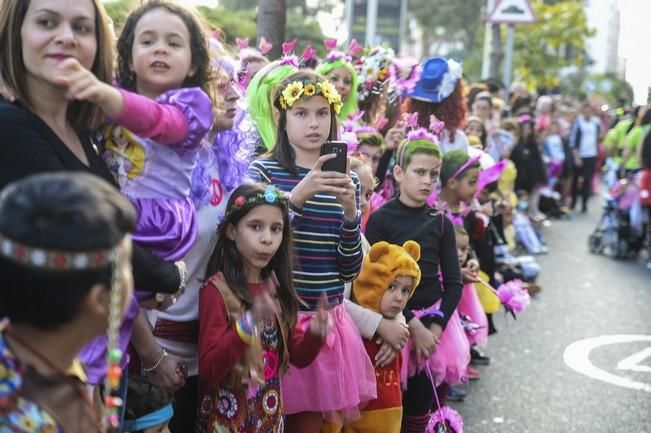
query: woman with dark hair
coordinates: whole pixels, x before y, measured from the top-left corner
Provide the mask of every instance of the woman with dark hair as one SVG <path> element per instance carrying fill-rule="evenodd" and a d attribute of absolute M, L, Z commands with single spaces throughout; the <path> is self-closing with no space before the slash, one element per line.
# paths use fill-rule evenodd
<path fill-rule="evenodd" d="M 111 30 L 101 2 L 97 0 L 82 0 L 74 3 L 62 0 L 4 0 L 0 9 L 0 43 L 4 48 L 0 53 L 0 81 L 15 98 L 13 103 L 0 98 L 0 190 L 12 182 L 35 173 L 54 171 L 80 171 L 90 173 L 115 185 L 114 179 L 99 155 L 99 149 L 93 141 L 93 133 L 105 119 L 105 115 L 97 105 L 85 101 L 67 99 L 69 86 L 61 84 L 59 65 L 72 57 L 104 83 L 110 83 L 112 76 Z M 181 269 L 154 256 L 142 249 L 134 246 L 132 261 L 136 286 L 145 290 L 175 294 L 184 284 Z M 140 339 L 140 334 L 135 334 L 134 344 L 148 365 L 155 365 L 161 349 L 153 338 Z M 162 382 L 177 386 L 183 381 L 175 372 L 178 360 L 170 357 L 162 361 L 156 376 Z M 139 324 L 146 326 L 143 316 Z"/>
<path fill-rule="evenodd" d="M 466 106 L 463 95 L 462 65 L 454 60 L 440 57 L 427 59 L 423 64 L 421 76 L 414 89 L 403 102 L 401 107 L 402 113 L 418 113 L 418 125 L 427 129 L 430 125 L 430 119 L 432 115 L 445 123 L 445 127 L 440 134 L 440 147 L 442 152 L 446 153 L 452 150 L 461 150 L 467 153 L 469 145 L 467 138 L 463 130 L 466 119 Z"/>

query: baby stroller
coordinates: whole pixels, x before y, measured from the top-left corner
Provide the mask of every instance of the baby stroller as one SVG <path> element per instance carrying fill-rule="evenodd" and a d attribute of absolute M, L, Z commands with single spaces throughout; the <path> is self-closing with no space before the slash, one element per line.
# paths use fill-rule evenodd
<path fill-rule="evenodd" d="M 604 196 L 603 213 L 597 226 L 589 238 L 589 248 L 591 253 L 604 254 L 609 257 L 621 259 L 635 258 L 643 247 L 645 234 L 645 217 L 639 199 L 639 175 L 635 174 L 627 178 L 615 183 Z"/>

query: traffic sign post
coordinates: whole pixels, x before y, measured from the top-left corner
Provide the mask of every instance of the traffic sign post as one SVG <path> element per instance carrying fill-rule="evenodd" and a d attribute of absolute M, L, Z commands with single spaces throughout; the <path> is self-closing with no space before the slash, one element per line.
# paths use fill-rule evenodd
<path fill-rule="evenodd" d="M 528 0 L 497 0 L 496 4 L 492 11 L 488 16 L 486 20 L 491 23 L 496 24 L 508 24 L 508 28 L 505 55 L 505 60 L 503 72 L 503 80 L 505 87 L 505 96 L 507 103 L 509 98 L 509 88 L 511 83 L 514 35 L 514 24 L 530 24 L 535 22 L 536 20 Z"/>

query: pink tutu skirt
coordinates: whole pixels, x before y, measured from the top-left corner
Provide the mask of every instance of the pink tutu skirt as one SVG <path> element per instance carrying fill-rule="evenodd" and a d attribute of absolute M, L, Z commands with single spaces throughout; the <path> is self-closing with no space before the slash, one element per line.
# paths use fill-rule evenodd
<path fill-rule="evenodd" d="M 359 417 L 359 409 L 368 402 L 377 398 L 375 371 L 363 344 L 362 338 L 344 306 L 340 304 L 332 310 L 333 320 L 333 327 L 315 360 L 307 368 L 300 369 L 292 365 L 282 379 L 282 395 L 285 414 L 289 415 L 304 412 L 322 412 L 327 420 L 340 424 Z M 299 312 L 299 323 L 307 323 L 314 312 Z"/>
<path fill-rule="evenodd" d="M 458 313 L 462 316 L 468 316 L 473 323 L 480 327 L 473 331 L 466 331 L 466 335 L 471 346 L 474 345 L 486 346 L 488 335 L 488 324 L 486 315 L 482 306 L 475 288 L 473 284 L 466 284 L 463 288 L 462 295 L 457 308 Z"/>
<path fill-rule="evenodd" d="M 435 352 L 424 362 L 428 362 L 437 386 L 443 383 L 452 385 L 465 382 L 467 378 L 467 371 L 470 361 L 470 345 L 456 310 L 443 331 Z M 425 371 L 425 363 L 419 365 L 415 353 L 412 349 L 413 343 L 411 337 L 403 349 L 403 363 L 401 374 L 402 384 L 406 387 L 408 377 L 412 377 Z M 440 304 L 440 300 L 433 305 L 438 308 Z"/>

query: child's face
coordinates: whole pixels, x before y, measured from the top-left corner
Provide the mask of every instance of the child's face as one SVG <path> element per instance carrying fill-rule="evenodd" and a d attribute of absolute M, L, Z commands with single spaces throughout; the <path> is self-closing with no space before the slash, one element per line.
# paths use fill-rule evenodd
<path fill-rule="evenodd" d="M 456 244 L 458 257 L 460 266 L 463 266 L 467 260 L 469 252 L 469 236 L 456 233 Z"/>
<path fill-rule="evenodd" d="M 413 277 L 405 276 L 398 276 L 391 284 L 384 293 L 380 302 L 380 312 L 385 318 L 392 319 L 402 312 L 406 305 L 409 298 L 409 294 L 413 288 Z"/>
<path fill-rule="evenodd" d="M 187 27 L 180 17 L 163 8 L 157 8 L 149 11 L 140 18 L 135 27 L 131 63 L 136 76 L 136 86 L 138 93 L 151 97 L 155 97 L 169 90 L 181 88 L 186 78 L 194 73 L 195 69 L 192 63 L 191 38 Z"/>
<path fill-rule="evenodd" d="M 369 164 L 373 171 L 376 174 L 382 152 L 381 147 L 374 146 L 370 146 L 365 144 L 360 144 L 358 148 L 357 152 L 364 157 L 365 161 Z"/>
<path fill-rule="evenodd" d="M 229 225 L 227 232 L 228 238 L 234 242 L 242 260 L 247 279 L 251 282 L 258 282 L 261 272 L 269 263 L 282 243 L 284 223 L 282 211 L 276 206 L 264 204 L 253 208 L 235 225 Z"/>
<path fill-rule="evenodd" d="M 558 124 L 554 122 L 555 123 L 551 123 L 549 127 L 549 133 L 555 135 L 557 135 L 559 132 L 559 126 Z"/>
<path fill-rule="evenodd" d="M 477 99 L 472 106 L 472 114 L 485 120 L 489 118 L 491 113 L 491 106 L 489 102 L 485 99 Z"/>
<path fill-rule="evenodd" d="M 346 102 L 352 88 L 352 75 L 345 67 L 341 66 L 330 71 L 327 76 L 328 80 L 335 86 L 337 90 L 340 95 L 343 102 Z"/>
<path fill-rule="evenodd" d="M 457 180 L 455 190 L 458 199 L 467 203 L 471 202 L 477 190 L 477 182 L 479 174 L 479 168 L 472 168 L 465 171 L 463 178 L 459 180 Z"/>
<path fill-rule="evenodd" d="M 368 165 L 364 165 L 356 170 L 356 174 L 357 174 L 360 180 L 361 191 L 360 194 L 360 209 L 363 215 L 369 210 L 370 206 L 370 199 L 372 195 L 374 188 L 375 183 L 371 171 L 370 167 Z"/>
<path fill-rule="evenodd" d="M 483 134 L 483 128 L 481 124 L 479 122 L 475 121 L 470 121 L 472 122 L 469 122 L 465 129 L 466 136 L 467 135 L 473 135 L 477 137 L 481 138 Z"/>
<path fill-rule="evenodd" d="M 150 427 L 144 430 L 144 433 L 170 433 L 169 424 L 168 422 L 164 423 L 154 427 Z"/>
<path fill-rule="evenodd" d="M 331 122 L 331 111 L 327 99 L 321 95 L 316 95 L 311 97 L 298 99 L 291 108 L 286 111 L 286 130 L 289 141 L 292 146 L 297 153 L 319 154 L 321 147 L 328 137 L 330 132 Z"/>
<path fill-rule="evenodd" d="M 29 4 L 21 29 L 22 47 L 22 54 L 26 71 L 33 77 L 52 83 L 57 76 L 61 75 L 57 67 L 62 61 L 71 56 L 77 58 L 82 66 L 87 69 L 91 69 L 97 52 L 97 41 L 95 29 L 96 14 L 92 2 L 88 0 L 73 2 L 61 0 L 31 0 Z"/>
<path fill-rule="evenodd" d="M 412 155 L 408 164 L 404 169 L 396 165 L 394 168 L 394 175 L 400 186 L 401 201 L 409 206 L 418 207 L 425 205 L 429 197 L 432 193 L 438 181 L 440 170 L 440 160 L 434 156 L 428 154 L 418 153 Z"/>

